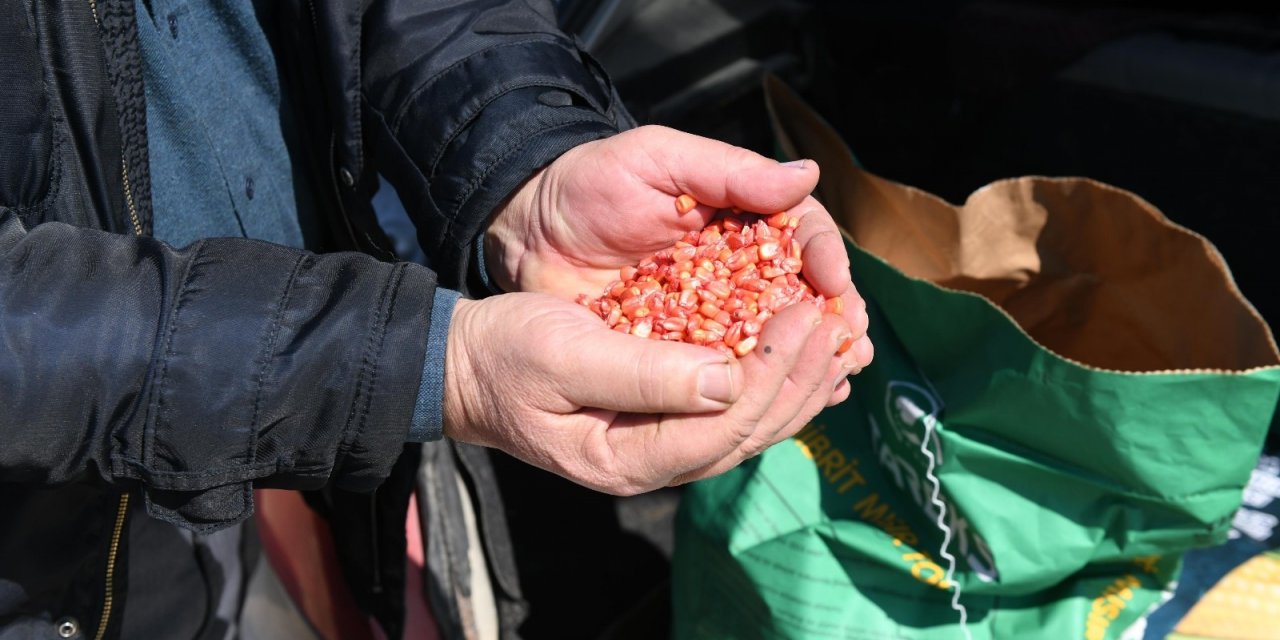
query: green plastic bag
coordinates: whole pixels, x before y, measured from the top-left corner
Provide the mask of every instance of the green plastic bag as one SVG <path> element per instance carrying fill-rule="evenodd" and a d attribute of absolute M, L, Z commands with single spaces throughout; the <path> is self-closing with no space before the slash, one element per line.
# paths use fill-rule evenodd
<path fill-rule="evenodd" d="M 676 638 L 1140 638 L 1141 622 L 1176 577 L 1182 551 L 1223 541 L 1280 396 L 1280 354 L 1264 322 L 1238 292 L 1221 258 L 1205 239 L 1173 224 L 1134 195 L 1085 179 L 1020 178 L 988 185 L 961 207 L 862 172 L 829 126 L 776 82 L 767 88 L 780 142 L 792 157 L 815 158 L 825 173 L 817 193 L 844 228 L 855 282 L 868 302 L 876 361 L 854 380 L 852 399 L 821 414 L 801 433 L 734 471 L 689 487 L 678 518 L 673 587 Z"/>

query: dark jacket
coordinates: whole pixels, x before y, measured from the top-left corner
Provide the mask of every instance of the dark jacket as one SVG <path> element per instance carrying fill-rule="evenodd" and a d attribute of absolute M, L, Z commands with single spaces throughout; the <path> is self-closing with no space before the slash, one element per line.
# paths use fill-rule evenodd
<path fill-rule="evenodd" d="M 57 620 L 75 619 L 85 637 L 115 637 L 128 591 L 120 569 L 129 551 L 121 536 L 129 500 L 143 500 L 150 515 L 204 532 L 251 516 L 253 486 L 326 489 L 326 504 L 342 522 L 390 521 L 393 533 L 346 536 L 375 545 L 379 534 L 399 539 L 399 552 L 359 557 L 370 545 L 347 545 L 347 566 L 402 566 L 403 507 L 382 515 L 370 492 L 385 481 L 401 452 L 420 379 L 433 291 L 437 283 L 466 290 L 475 274 L 472 247 L 489 214 L 530 174 L 576 144 L 609 135 L 628 123 L 602 71 L 555 27 L 551 9 L 538 2 L 383 0 L 303 0 L 275 3 L 271 37 L 305 132 L 312 184 L 317 184 L 326 249 L 356 251 L 308 253 L 243 239 L 208 239 L 178 251 L 152 239 L 145 105 L 132 0 L 28 1 L 0 3 L 0 221 L 0 522 L 0 637 L 57 637 Z M 379 172 L 390 178 L 412 215 L 434 270 L 394 261 L 368 205 Z M 356 594 L 396 636 L 398 605 L 373 606 L 373 597 L 395 603 L 401 588 L 392 581 Z M 401 487 L 379 492 L 394 504 L 407 494 L 410 472 Z M 340 518 L 343 509 L 365 509 L 362 518 Z"/>

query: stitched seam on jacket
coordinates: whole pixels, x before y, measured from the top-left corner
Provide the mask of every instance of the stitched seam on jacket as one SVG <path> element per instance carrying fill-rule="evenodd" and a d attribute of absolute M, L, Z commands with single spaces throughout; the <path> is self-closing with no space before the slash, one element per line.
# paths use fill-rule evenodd
<path fill-rule="evenodd" d="M 532 141 L 550 132 L 582 124 L 609 125 L 601 119 L 579 118 L 542 129 L 524 138 L 500 155 L 482 172 L 468 183 L 466 188 L 462 191 L 452 220 L 457 213 L 465 209 L 470 200 L 477 190 L 492 173 L 512 156 L 526 148 Z M 453 224 L 448 224 L 445 231 L 453 242 L 458 242 L 453 233 Z M 592 111 L 592 115 L 600 116 Z"/>
<path fill-rule="evenodd" d="M 18 205 L 6 206 L 0 203 L 0 208 L 4 208 L 20 216 L 35 214 L 43 214 L 54 202 L 60 191 L 62 181 L 63 165 L 61 153 L 65 138 L 65 134 L 60 126 L 56 126 L 62 121 L 61 116 L 53 115 L 51 119 L 53 138 L 53 143 L 51 147 L 50 170 L 47 193 L 37 202 L 25 205 Z"/>
<path fill-rule="evenodd" d="M 249 440 L 246 461 L 251 464 L 257 462 L 257 449 L 259 429 L 259 418 L 264 387 L 276 342 L 281 328 L 281 319 L 291 297 L 294 285 L 304 264 L 310 257 L 306 254 L 302 254 L 296 259 L 277 306 L 272 315 L 272 324 L 261 353 L 262 363 L 258 375 L 255 391 L 252 416 L 249 428 Z"/>
<path fill-rule="evenodd" d="M 407 113 L 410 106 L 414 104 L 422 93 L 459 67 L 477 56 L 508 47 L 520 46 L 532 43 L 545 43 L 559 46 L 559 40 L 551 36 L 542 36 L 498 44 L 475 52 L 455 62 L 425 81 L 419 86 L 413 89 L 396 112 L 390 123 L 393 134 L 397 134 L 402 120 Z"/>
<path fill-rule="evenodd" d="M 153 461 L 154 444 L 160 430 L 165 426 L 165 404 L 164 400 L 167 371 L 182 305 L 190 284 L 191 274 L 194 267 L 204 250 L 205 242 L 201 240 L 194 245 L 193 255 L 185 265 L 180 286 L 174 297 L 174 301 L 169 314 L 169 324 L 163 352 L 160 370 L 155 383 L 155 396 L 154 419 L 149 429 L 144 429 L 142 460 L 144 465 L 150 466 Z"/>
<path fill-rule="evenodd" d="M 363 77 L 362 73 L 363 67 L 361 61 L 363 37 L 363 19 L 369 4 L 370 0 L 362 0 L 358 8 L 354 51 L 348 62 L 348 66 L 354 78 L 354 96 L 348 101 L 353 113 L 353 124 L 356 161 L 359 165 L 356 169 L 358 174 L 363 174 L 364 170 L 362 112 L 360 103 L 362 96 Z"/>
<path fill-rule="evenodd" d="M 285 468 L 279 462 L 273 461 L 248 465 L 235 465 L 197 471 L 172 471 L 149 469 L 147 465 L 137 458 L 119 455 L 114 455 L 112 461 L 124 467 L 119 477 L 141 480 L 150 485 L 154 489 L 170 491 L 200 491 L 215 487 L 239 482 L 243 482 L 277 474 Z M 289 471 L 295 475 L 329 475 L 333 465 L 323 464 L 311 464 L 309 465 L 289 467 Z M 215 478 L 214 482 L 205 480 L 209 478 Z"/>
<path fill-rule="evenodd" d="M 370 359 L 375 343 L 378 339 L 384 322 L 383 315 L 386 309 L 386 300 L 389 291 L 396 280 L 397 271 L 393 270 L 388 276 L 380 293 L 378 306 L 372 324 L 368 329 L 369 334 L 364 351 L 361 368 L 356 381 L 356 387 L 349 412 L 347 421 L 343 428 L 337 452 L 339 457 L 343 456 L 349 449 L 352 443 L 352 428 L 354 424 L 363 422 L 364 417 L 361 413 L 361 402 L 365 393 L 366 375 L 370 374 L 374 366 Z"/>
<path fill-rule="evenodd" d="M 485 109 L 508 94 L 519 89 L 539 86 L 560 89 L 571 92 L 586 99 L 577 88 L 566 83 L 560 83 L 552 78 L 537 78 L 528 81 L 506 85 L 495 85 L 491 95 L 486 94 L 481 104 L 455 127 L 444 136 L 437 152 L 427 163 L 425 169 L 428 176 L 436 175 L 436 169 L 455 139 L 483 114 Z"/>
<path fill-rule="evenodd" d="M 360 419 L 353 440 L 363 434 L 369 414 L 379 369 L 378 363 L 380 362 L 385 345 L 385 341 L 387 330 L 398 296 L 403 276 L 407 269 L 407 263 L 401 263 L 393 272 L 391 279 L 393 282 L 388 293 L 389 298 L 383 301 L 384 308 L 383 319 L 378 335 L 377 351 L 375 355 L 370 377 L 369 390 L 365 397 Z"/>

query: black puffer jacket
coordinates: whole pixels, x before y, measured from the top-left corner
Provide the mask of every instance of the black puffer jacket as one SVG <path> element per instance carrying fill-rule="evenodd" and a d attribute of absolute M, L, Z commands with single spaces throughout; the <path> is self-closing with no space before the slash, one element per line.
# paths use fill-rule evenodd
<path fill-rule="evenodd" d="M 418 387 L 434 288 L 438 283 L 466 290 L 473 269 L 471 248 L 489 213 L 524 179 L 564 151 L 627 126 L 626 117 L 601 70 L 556 28 L 551 9 L 538 1 L 302 0 L 276 3 L 271 37 L 311 147 L 293 150 L 309 158 L 330 249 L 355 251 L 313 254 L 242 239 L 210 239 L 178 251 L 152 239 L 144 96 L 132 0 L 18 1 L 0 5 L 0 233 L 0 637 L 58 637 L 58 619 L 76 619 L 85 637 L 115 637 L 128 590 L 121 569 L 129 552 L 121 534 L 129 499 L 145 501 L 149 514 L 204 532 L 250 516 L 253 485 L 366 492 L 382 484 L 399 456 Z M 407 205 L 436 271 L 393 261 L 367 203 L 378 172 L 388 176 Z M 334 510 L 371 502 L 341 497 L 330 502 Z M 393 584 L 380 596 L 393 602 L 400 594 Z M 394 555 L 376 559 L 392 568 L 403 560 Z M 395 636 L 400 621 L 382 620 Z"/>

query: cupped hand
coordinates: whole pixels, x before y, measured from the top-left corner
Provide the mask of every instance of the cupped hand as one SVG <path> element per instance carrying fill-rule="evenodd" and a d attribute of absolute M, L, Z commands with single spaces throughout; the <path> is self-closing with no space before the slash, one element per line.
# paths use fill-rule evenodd
<path fill-rule="evenodd" d="M 444 433 L 457 440 L 499 448 L 529 463 L 603 492 L 628 495 L 719 474 L 795 433 L 825 406 L 846 398 L 849 365 L 832 356 L 840 343 L 854 331 L 843 318 L 805 304 L 785 309 L 766 324 L 758 348 L 737 361 L 708 348 L 674 342 L 647 340 L 611 331 L 584 307 L 546 295 L 517 293 L 476 301 L 460 300 L 454 310 L 446 357 Z"/>
<path fill-rule="evenodd" d="M 745 149 L 663 127 L 646 126 L 573 148 L 524 184 L 495 217 L 485 234 L 487 265 L 498 284 L 506 290 L 544 292 L 571 300 L 579 294 L 597 295 L 618 276 L 619 270 L 671 245 L 689 231 L 703 228 L 720 210 L 732 208 L 761 213 L 785 211 L 801 219 L 795 237 L 801 243 L 804 260 L 803 276 L 826 298 L 844 298 L 844 320 L 854 331 L 855 344 L 842 359 L 856 371 L 870 362 L 873 348 L 865 335 L 867 320 L 864 303 L 851 281 L 847 255 L 839 231 L 826 209 L 809 195 L 817 183 L 820 170 L 811 159 L 782 164 Z M 693 196 L 700 205 L 683 215 L 676 210 L 675 200 L 681 193 Z"/>

